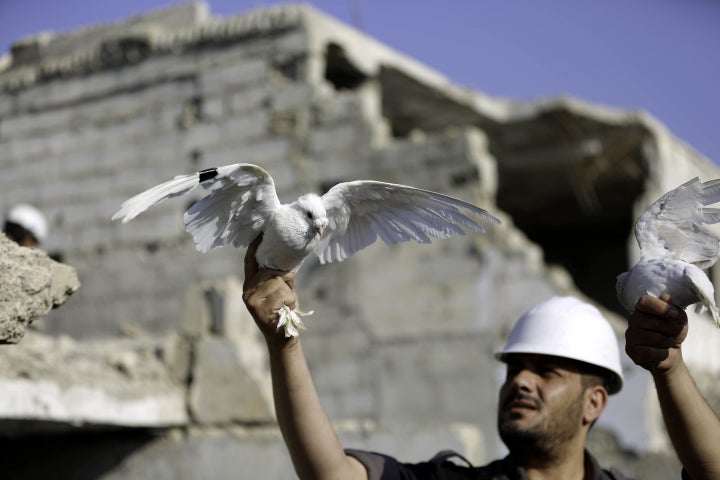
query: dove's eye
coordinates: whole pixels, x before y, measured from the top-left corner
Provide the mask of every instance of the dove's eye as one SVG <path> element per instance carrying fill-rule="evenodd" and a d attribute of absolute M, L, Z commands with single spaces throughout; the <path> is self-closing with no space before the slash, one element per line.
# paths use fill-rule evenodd
<path fill-rule="evenodd" d="M 313 217 L 312 213 L 309 211 L 308 210 L 307 214 L 306 214 L 309 219 L 312 219 Z"/>

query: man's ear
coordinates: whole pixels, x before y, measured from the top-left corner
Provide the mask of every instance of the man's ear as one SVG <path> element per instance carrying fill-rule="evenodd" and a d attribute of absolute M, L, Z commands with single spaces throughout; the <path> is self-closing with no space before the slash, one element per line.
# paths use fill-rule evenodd
<path fill-rule="evenodd" d="M 584 395 L 584 399 L 583 424 L 592 424 L 597 420 L 607 404 L 608 398 L 608 391 L 601 385 L 597 385 L 586 388 Z"/>

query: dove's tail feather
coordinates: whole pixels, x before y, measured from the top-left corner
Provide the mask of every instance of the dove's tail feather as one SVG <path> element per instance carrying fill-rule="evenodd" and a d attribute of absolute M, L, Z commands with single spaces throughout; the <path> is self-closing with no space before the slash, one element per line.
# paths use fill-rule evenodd
<path fill-rule="evenodd" d="M 123 203 L 120 210 L 113 215 L 112 221 L 122 217 L 122 223 L 126 223 L 147 209 L 169 198 L 179 196 L 187 193 L 199 185 L 201 172 L 185 175 L 179 175 L 168 181 L 151 188 L 129 199 Z"/>
<path fill-rule="evenodd" d="M 713 318 L 716 327 L 720 328 L 720 312 L 717 307 L 713 305 L 709 307 L 710 312 Z"/>
<path fill-rule="evenodd" d="M 720 310 L 716 306 L 712 305 L 703 305 L 702 303 L 698 303 L 696 307 L 695 312 L 699 314 L 705 313 L 705 311 L 709 311 L 711 315 L 716 326 L 720 329 Z"/>
<path fill-rule="evenodd" d="M 697 292 L 698 296 L 700 300 L 695 306 L 695 313 L 700 314 L 704 314 L 707 310 L 712 317 L 715 324 L 720 329 L 720 311 L 714 301 L 710 299 L 707 295 L 705 295 L 701 292 Z"/>

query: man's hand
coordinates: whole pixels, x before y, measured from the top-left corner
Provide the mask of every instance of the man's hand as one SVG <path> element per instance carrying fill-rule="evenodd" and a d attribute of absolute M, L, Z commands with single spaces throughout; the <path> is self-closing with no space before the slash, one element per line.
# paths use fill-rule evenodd
<path fill-rule="evenodd" d="M 626 353 L 636 364 L 648 370 L 654 374 L 664 374 L 671 371 L 682 362 L 681 344 L 685 340 L 688 330 L 687 316 L 684 311 L 671 303 L 670 295 L 662 295 L 659 299 L 650 295 L 644 295 L 637 303 L 635 309 L 629 318 L 626 334 Z"/>
<path fill-rule="evenodd" d="M 245 304 L 267 341 L 284 341 L 283 331 L 277 329 L 278 311 L 283 304 L 293 309 L 297 308 L 298 299 L 294 287 L 294 273 L 267 269 L 259 269 L 255 254 L 262 240 L 262 233 L 249 246 L 245 256 L 244 265 L 245 278 L 243 288 L 243 299 Z"/>

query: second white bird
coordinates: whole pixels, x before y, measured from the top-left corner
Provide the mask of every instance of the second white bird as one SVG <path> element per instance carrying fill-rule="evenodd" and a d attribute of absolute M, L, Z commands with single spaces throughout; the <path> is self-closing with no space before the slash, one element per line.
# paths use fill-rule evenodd
<path fill-rule="evenodd" d="M 670 294 L 674 303 L 684 308 L 695 303 L 709 311 L 716 325 L 720 326 L 720 313 L 714 299 L 714 287 L 704 271 L 717 261 L 720 250 L 720 243 L 715 235 L 702 225 L 720 223 L 720 209 L 707 207 L 720 201 L 720 179 L 702 182 L 696 177 L 660 197 L 638 219 L 635 225 L 635 234 L 640 248 L 641 258 L 630 271 L 618 275 L 616 286 L 618 299 L 629 311 L 633 310 L 638 299 L 645 294 L 650 294 L 658 297 L 665 293 Z"/>

